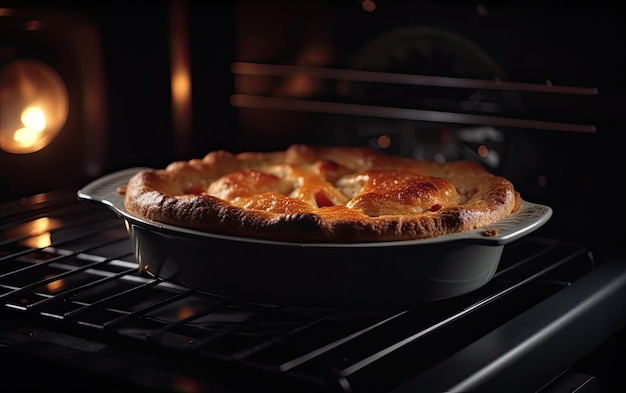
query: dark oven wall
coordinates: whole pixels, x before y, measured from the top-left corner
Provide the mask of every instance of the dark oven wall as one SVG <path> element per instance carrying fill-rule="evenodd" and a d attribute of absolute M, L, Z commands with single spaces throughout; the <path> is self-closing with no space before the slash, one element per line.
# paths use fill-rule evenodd
<path fill-rule="evenodd" d="M 234 53 L 236 4 L 229 2 L 219 2 L 204 6 L 184 1 L 161 1 L 153 2 L 131 1 L 127 2 L 105 2 L 92 5 L 89 11 L 102 28 L 109 91 L 107 95 L 110 117 L 111 150 L 109 156 L 109 169 L 114 170 L 134 165 L 145 166 L 161 166 L 177 159 L 187 159 L 217 148 L 236 148 L 236 139 L 232 138 L 234 115 L 227 100 L 232 92 L 232 80 L 229 69 Z M 187 113 L 190 117 L 190 137 L 182 154 L 177 141 L 179 131 L 173 112 L 173 81 L 176 77 L 172 58 L 176 47 L 187 47 L 181 53 L 186 54 L 190 81 L 189 98 L 193 106 Z"/>

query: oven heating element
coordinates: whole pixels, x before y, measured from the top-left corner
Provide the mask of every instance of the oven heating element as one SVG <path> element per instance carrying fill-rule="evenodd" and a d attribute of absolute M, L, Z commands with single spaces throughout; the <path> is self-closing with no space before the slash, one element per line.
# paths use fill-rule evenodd
<path fill-rule="evenodd" d="M 0 349 L 12 359 L 16 369 L 43 363 L 51 379 L 64 379 L 61 386 L 97 389 L 124 386 L 140 390 L 242 392 L 269 389 L 273 391 L 366 392 L 441 391 L 495 390 L 548 392 L 558 384 L 578 381 L 588 386 L 600 386 L 596 377 L 578 366 L 585 356 L 626 325 L 626 261 L 618 259 L 597 263 L 590 251 L 578 245 L 539 236 L 542 231 L 506 246 L 498 271 L 488 284 L 469 294 L 406 308 L 363 310 L 320 309 L 282 305 L 245 303 L 180 287 L 140 272 L 123 221 L 107 208 L 78 200 L 74 189 L 35 196 L 0 205 Z M 29 388 L 50 386 L 49 378 L 8 378 L 10 386 Z M 76 372 L 54 374 L 55 367 Z"/>

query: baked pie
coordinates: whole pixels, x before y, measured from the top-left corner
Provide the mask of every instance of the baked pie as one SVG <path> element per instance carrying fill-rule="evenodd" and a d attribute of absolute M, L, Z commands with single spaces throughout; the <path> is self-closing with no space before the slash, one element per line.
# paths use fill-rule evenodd
<path fill-rule="evenodd" d="M 249 238 L 292 242 L 341 243 L 383 242 L 424 239 L 481 228 L 507 217 L 519 209 L 522 202 L 520 195 L 509 180 L 489 172 L 476 162 L 468 160 L 443 163 L 390 155 L 370 148 L 295 144 L 282 151 L 233 153 L 225 151 L 212 151 L 201 159 L 173 162 L 163 169 L 144 169 L 135 174 L 120 191 L 124 196 L 124 207 L 131 214 L 144 220 L 218 234 Z"/>

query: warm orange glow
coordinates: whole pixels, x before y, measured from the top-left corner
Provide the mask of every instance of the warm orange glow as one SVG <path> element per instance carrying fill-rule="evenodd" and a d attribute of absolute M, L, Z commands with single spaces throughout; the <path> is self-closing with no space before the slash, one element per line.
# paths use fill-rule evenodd
<path fill-rule="evenodd" d="M 489 153 L 489 149 L 484 145 L 480 145 L 477 150 L 477 154 L 481 157 L 483 158 L 487 157 Z"/>
<path fill-rule="evenodd" d="M 45 232 L 38 235 L 29 238 L 24 241 L 23 244 L 28 247 L 35 248 L 44 248 L 49 246 L 52 244 L 51 240 L 51 236 L 50 232 Z"/>
<path fill-rule="evenodd" d="M 42 22 L 37 20 L 30 20 L 32 21 L 27 21 L 25 25 L 26 29 L 32 31 L 40 30 L 42 27 Z"/>
<path fill-rule="evenodd" d="M 377 138 L 377 143 L 379 147 L 384 149 L 390 147 L 391 143 L 391 137 L 390 139 L 389 135 L 382 135 Z"/>
<path fill-rule="evenodd" d="M 174 101 L 179 104 L 186 103 L 189 99 L 191 92 L 191 85 L 190 76 L 187 70 L 183 69 L 179 69 L 174 72 L 172 80 L 172 93 Z"/>
<path fill-rule="evenodd" d="M 277 89 L 277 94 L 295 97 L 304 97 L 313 96 L 320 93 L 323 88 L 323 84 L 317 79 L 304 74 L 298 74 L 286 79 L 283 85 Z"/>
<path fill-rule="evenodd" d="M 51 219 L 47 217 L 44 217 L 34 220 L 29 223 L 30 224 L 29 233 L 32 235 L 36 234 L 42 231 L 46 231 L 54 228 L 61 225 L 58 221 Z"/>
<path fill-rule="evenodd" d="M 297 55 L 296 64 L 308 66 L 324 66 L 330 64 L 335 59 L 336 55 L 334 46 L 329 42 L 320 37 L 315 40 L 302 46 L 301 50 Z"/>
<path fill-rule="evenodd" d="M 46 285 L 47 290 L 51 293 L 56 293 L 60 292 L 65 289 L 66 285 L 65 280 L 61 279 L 51 282 Z"/>
<path fill-rule="evenodd" d="M 182 306 L 177 309 L 177 318 L 178 320 L 182 320 L 190 317 L 194 315 L 195 315 L 195 311 L 193 307 L 187 306 Z"/>
<path fill-rule="evenodd" d="M 21 119 L 22 123 L 28 128 L 33 130 L 37 132 L 40 132 L 44 130 L 46 126 L 46 118 L 44 112 L 40 108 L 36 107 L 28 107 L 22 112 Z"/>
<path fill-rule="evenodd" d="M 173 391 L 184 393 L 200 392 L 206 390 L 199 382 L 190 378 L 182 377 L 175 377 L 172 384 Z"/>
<path fill-rule="evenodd" d="M 374 1 L 372 0 L 365 0 L 361 2 L 362 9 L 367 12 L 372 12 L 376 9 L 376 5 Z"/>
<path fill-rule="evenodd" d="M 14 140 L 26 148 L 36 145 L 38 141 L 42 138 L 42 132 L 46 126 L 46 121 L 45 116 L 42 110 L 36 107 L 28 107 L 22 112 L 21 121 L 25 127 L 17 129 L 13 136 Z"/>
<path fill-rule="evenodd" d="M 38 248 L 44 248 L 49 246 L 52 244 L 51 239 L 51 231 L 61 226 L 62 224 L 59 220 L 44 217 L 25 223 L 19 226 L 8 229 L 7 232 L 10 237 L 15 237 L 30 236 L 25 239 L 22 244 L 29 247 Z"/>
<path fill-rule="evenodd" d="M 41 62 L 32 60 L 17 60 L 0 69 L 0 149 L 11 153 L 22 154 L 35 152 L 44 148 L 55 138 L 65 124 L 69 111 L 69 99 L 67 89 L 60 75 L 51 67 Z"/>
<path fill-rule="evenodd" d="M 180 157 L 184 157 L 189 154 L 191 147 L 192 89 L 188 27 L 186 2 L 171 1 L 170 15 L 171 37 L 170 48 L 172 107 L 174 141 L 176 146 L 177 153 Z"/>
<path fill-rule="evenodd" d="M 39 138 L 40 132 L 29 128 L 21 128 L 16 130 L 13 137 L 14 140 L 22 145 L 22 146 L 27 147 L 31 146 L 35 144 Z"/>

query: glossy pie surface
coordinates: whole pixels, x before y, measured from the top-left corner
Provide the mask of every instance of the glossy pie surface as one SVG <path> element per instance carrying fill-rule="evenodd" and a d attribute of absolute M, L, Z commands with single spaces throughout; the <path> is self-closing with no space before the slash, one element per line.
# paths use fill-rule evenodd
<path fill-rule="evenodd" d="M 520 195 L 508 179 L 487 172 L 478 162 L 462 161 L 444 163 L 393 156 L 367 148 L 295 144 L 284 150 L 271 152 L 246 152 L 236 154 L 224 151 L 211 152 L 201 159 L 172 163 L 164 169 L 146 169 L 135 174 L 124 188 L 124 206 L 129 213 L 145 220 L 220 234 L 259 239 L 300 242 L 339 243 L 380 242 L 423 239 L 480 228 L 507 217 L 520 208 Z"/>

